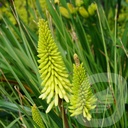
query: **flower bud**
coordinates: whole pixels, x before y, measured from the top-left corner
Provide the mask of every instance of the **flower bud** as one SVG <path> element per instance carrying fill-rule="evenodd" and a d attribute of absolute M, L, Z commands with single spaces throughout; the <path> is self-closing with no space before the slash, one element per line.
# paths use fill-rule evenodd
<path fill-rule="evenodd" d="M 67 6 L 71 14 L 72 14 L 76 13 L 77 9 L 75 7 L 74 8 L 72 4 L 68 3 L 67 2 Z"/>
<path fill-rule="evenodd" d="M 82 5 L 83 5 L 84 1 L 83 3 L 83 0 L 75 0 L 75 5 L 79 7 Z"/>
<path fill-rule="evenodd" d="M 84 7 L 80 7 L 78 11 L 79 11 L 80 15 L 85 18 L 88 18 L 89 16 L 88 12 L 87 11 Z"/>
<path fill-rule="evenodd" d="M 70 19 L 70 15 L 67 9 L 61 6 L 62 7 L 59 7 L 61 15 L 69 19 Z"/>
<path fill-rule="evenodd" d="M 96 3 L 92 3 L 88 8 L 88 11 L 91 16 L 95 14 L 95 12 L 97 9 L 97 4 Z"/>
<path fill-rule="evenodd" d="M 60 0 L 54 0 L 55 5 L 56 4 L 59 4 L 60 2 Z"/>

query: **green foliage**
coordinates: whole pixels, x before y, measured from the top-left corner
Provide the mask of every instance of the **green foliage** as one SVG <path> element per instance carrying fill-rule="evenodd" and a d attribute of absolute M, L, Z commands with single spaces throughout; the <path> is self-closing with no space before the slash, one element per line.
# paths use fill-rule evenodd
<path fill-rule="evenodd" d="M 37 106 L 46 128 L 60 128 L 68 126 L 72 128 L 76 127 L 81 128 L 87 127 L 78 122 L 77 118 L 71 117 L 67 107 L 70 105 L 63 101 L 62 104 L 58 103 L 59 107 L 52 108 L 48 114 L 44 113 L 49 105 L 45 101 L 39 98 L 41 94 L 42 86 L 41 87 L 42 80 L 39 73 L 37 60 L 38 60 L 37 54 L 38 38 L 37 25 L 38 19 L 43 18 L 48 21 L 52 35 L 61 54 L 64 64 L 69 75 L 69 80 L 72 81 L 73 75 L 73 57 L 74 53 L 77 53 L 81 62 L 83 62 L 82 67 L 86 70 L 89 75 L 105 72 L 110 73 L 115 73 L 121 75 L 128 83 L 128 22 L 127 18 L 128 8 L 128 1 L 122 0 L 117 1 L 97 0 L 82 0 L 80 4 L 76 4 L 76 0 L 68 1 L 64 0 L 60 0 L 60 2 L 52 0 L 41 1 L 37 0 L 24 1 L 14 0 L 14 3 L 0 1 L 0 24 L 0 128 L 17 128 L 24 127 L 31 128 L 37 125 L 32 118 L 31 107 L 34 103 Z M 91 86 L 93 94 L 97 93 L 109 87 L 111 96 L 114 92 L 118 96 L 118 91 L 113 83 L 98 83 Z M 97 113 L 92 114 L 92 118 L 102 118 L 101 127 L 103 127 L 104 119 L 112 114 L 116 108 L 116 100 L 112 97 L 115 102 L 112 106 L 102 113 L 97 114 Z M 113 124 L 110 128 L 120 127 L 124 128 L 128 127 L 127 111 L 123 111 L 125 112 L 119 121 L 115 123 L 115 119 L 112 119 Z M 82 16 L 79 10 L 81 7 L 86 10 L 89 15 L 88 18 Z M 69 18 L 64 17 L 59 7 L 65 8 Z M 89 8 L 94 2 L 97 6 L 93 11 Z M 124 109 L 123 106 L 117 109 L 117 117 L 121 110 Z M 100 95 L 97 100 L 99 102 L 104 96 Z M 124 90 L 123 85 L 120 84 L 121 90 Z M 95 122 L 94 126 L 98 127 L 99 125 Z M 40 3 L 44 1 L 47 5 Z M 88 123 L 91 128 L 93 124 Z M 128 104 L 128 98 L 125 103 Z M 109 76 L 111 80 L 113 77 Z"/>

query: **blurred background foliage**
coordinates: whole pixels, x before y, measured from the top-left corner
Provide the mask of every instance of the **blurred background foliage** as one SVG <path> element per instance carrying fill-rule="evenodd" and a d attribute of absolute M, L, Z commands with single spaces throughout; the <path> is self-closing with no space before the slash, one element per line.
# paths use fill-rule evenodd
<path fill-rule="evenodd" d="M 128 83 L 128 0 L 81 0 L 80 4 L 76 4 L 74 0 L 29 0 L 0 0 L 0 128 L 26 128 L 39 127 L 33 119 L 31 112 L 31 106 L 36 105 L 41 115 L 43 122 L 47 128 L 53 127 L 58 128 L 63 127 L 63 122 L 58 108 L 54 108 L 49 114 L 45 114 L 45 112 L 47 105 L 45 101 L 38 98 L 40 94 L 41 86 L 40 87 L 41 80 L 38 72 L 37 55 L 38 31 L 38 20 L 41 18 L 47 19 L 57 45 L 60 51 L 71 79 L 72 79 L 72 74 L 73 54 L 76 53 L 79 55 L 80 59 L 88 73 L 90 75 L 97 73 L 107 72 L 120 74 Z M 128 128 L 128 115 L 127 98 L 125 106 L 125 111 L 121 119 L 115 123 L 113 119 L 113 125 L 109 128 Z M 81 125 L 75 118 L 71 118 L 67 108 L 67 104 L 64 105 L 67 112 L 68 123 L 70 128 L 84 128 L 85 126 Z M 107 83 L 98 83 L 92 88 L 95 93 L 111 86 Z M 102 118 L 111 114 L 112 114 L 117 105 L 113 105 L 112 108 L 107 110 L 104 115 L 102 114 L 94 114 L 93 117 L 98 118 Z M 112 86 L 116 95 L 119 94 L 113 84 Z M 91 5 L 96 3 L 96 7 Z M 123 85 L 120 85 L 124 90 Z M 90 128 L 91 124 L 89 124 Z"/>

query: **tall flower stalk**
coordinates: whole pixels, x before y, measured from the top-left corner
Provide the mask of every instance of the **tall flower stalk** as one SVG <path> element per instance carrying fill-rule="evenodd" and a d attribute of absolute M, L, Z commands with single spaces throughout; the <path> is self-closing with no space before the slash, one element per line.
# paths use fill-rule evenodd
<path fill-rule="evenodd" d="M 39 98 L 46 99 L 46 100 L 49 105 L 46 111 L 47 114 L 50 110 L 51 110 L 53 106 L 58 106 L 59 100 L 59 99 L 63 99 L 67 102 L 69 102 L 69 95 L 71 91 L 71 85 L 69 80 L 68 79 L 68 74 L 66 70 L 65 66 L 60 53 L 54 41 L 50 30 L 48 24 L 46 20 L 41 19 L 40 21 L 39 19 L 39 32 L 38 51 L 38 56 L 40 59 L 38 60 L 39 64 L 39 72 L 41 75 L 42 81 L 41 86 L 42 84 L 43 88 L 39 97 Z"/>
<path fill-rule="evenodd" d="M 93 93 L 92 92 L 89 82 L 89 79 L 85 70 L 83 66 L 83 63 L 80 64 L 77 54 L 74 54 L 75 65 L 74 63 L 73 68 L 74 66 L 73 73 L 73 82 L 72 93 L 70 101 L 69 111 L 71 112 L 71 116 L 77 116 L 81 114 L 83 115 L 83 117 L 87 118 L 88 122 L 89 120 L 90 122 L 91 118 L 90 110 L 95 108 L 96 107 L 95 102 L 96 104 L 96 99 Z"/>

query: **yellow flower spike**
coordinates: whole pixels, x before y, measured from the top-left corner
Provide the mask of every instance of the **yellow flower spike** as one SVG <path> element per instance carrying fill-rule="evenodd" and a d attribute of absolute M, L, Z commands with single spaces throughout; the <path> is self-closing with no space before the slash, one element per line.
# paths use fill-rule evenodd
<path fill-rule="evenodd" d="M 89 79 L 85 70 L 83 66 L 83 63 L 80 64 L 79 58 L 78 58 L 77 54 L 74 54 L 74 58 L 75 64 L 72 66 L 74 67 L 73 72 L 73 84 L 71 96 L 70 101 L 69 111 L 71 114 L 71 116 L 79 116 L 77 115 L 83 114 L 83 117 L 87 118 L 88 122 L 89 120 L 90 122 L 91 118 L 90 110 L 94 109 L 96 107 L 95 103 L 96 105 L 96 99 L 92 92 L 89 82 Z"/>
<path fill-rule="evenodd" d="M 79 11 L 80 15 L 85 18 L 88 18 L 89 16 L 88 12 L 87 11 L 84 7 L 80 7 L 78 11 Z"/>
<path fill-rule="evenodd" d="M 75 5 L 79 7 L 82 5 L 83 5 L 84 1 L 83 3 L 83 0 L 75 0 Z"/>
<path fill-rule="evenodd" d="M 66 18 L 70 19 L 70 15 L 67 9 L 61 6 L 59 8 L 61 15 L 65 17 Z"/>
<path fill-rule="evenodd" d="M 62 99 L 63 99 L 67 102 L 69 102 L 69 95 L 71 92 L 71 84 L 69 80 L 68 81 L 68 76 L 69 76 L 67 72 L 63 61 L 60 53 L 58 50 L 58 48 L 55 43 L 51 34 L 48 24 L 45 20 L 41 19 L 40 21 L 39 19 L 39 32 L 38 51 L 38 56 L 40 59 L 38 60 L 39 66 L 39 73 L 42 75 L 40 76 L 43 81 L 40 86 L 44 86 L 39 97 L 39 98 L 46 99 L 46 101 L 49 105 L 46 111 L 47 114 L 50 110 L 51 110 L 53 106 L 58 106 L 59 98 Z"/>
<path fill-rule="evenodd" d="M 90 6 L 89 4 L 88 11 L 91 16 L 95 14 L 95 12 L 97 9 L 97 4 L 96 3 L 92 3 Z"/>
<path fill-rule="evenodd" d="M 31 109 L 32 111 L 32 117 L 36 124 L 41 128 L 45 128 L 45 126 L 43 122 L 40 114 L 38 110 L 38 109 L 35 104 L 34 104 Z M 36 128 L 36 126 L 34 127 Z"/>

